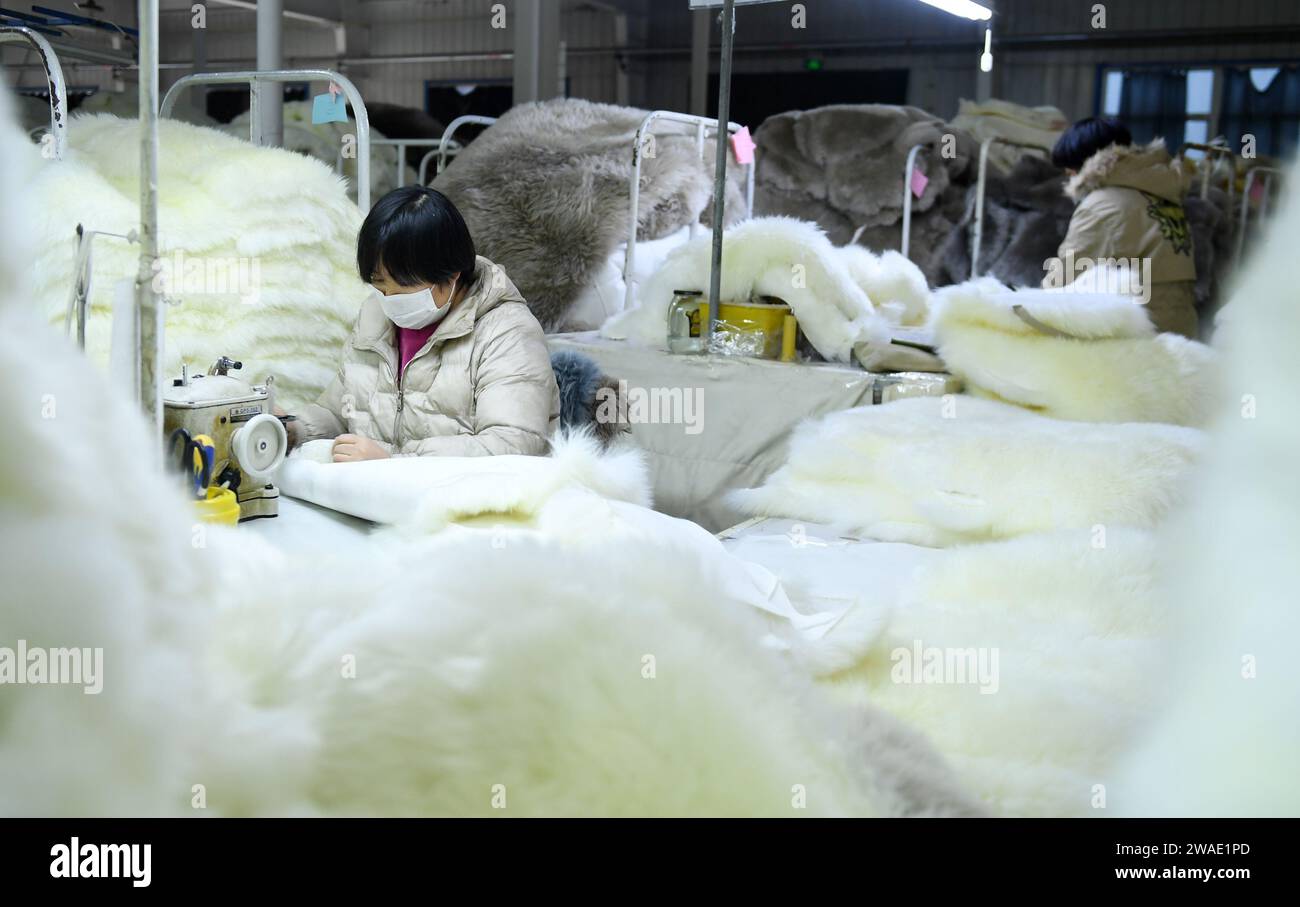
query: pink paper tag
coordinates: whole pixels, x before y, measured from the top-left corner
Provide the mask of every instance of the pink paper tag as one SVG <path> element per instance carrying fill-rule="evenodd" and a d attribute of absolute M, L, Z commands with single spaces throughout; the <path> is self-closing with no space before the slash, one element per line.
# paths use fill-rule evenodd
<path fill-rule="evenodd" d="M 918 168 L 914 168 L 912 173 L 911 184 L 911 190 L 918 199 L 923 195 L 929 181 L 925 174 Z"/>
<path fill-rule="evenodd" d="M 745 165 L 752 163 L 754 159 L 755 144 L 752 140 L 748 127 L 743 127 L 732 135 L 730 139 L 732 150 L 738 164 Z"/>
<path fill-rule="evenodd" d="M 337 84 L 330 82 L 328 90 L 331 98 L 336 98 L 340 94 L 341 90 Z"/>

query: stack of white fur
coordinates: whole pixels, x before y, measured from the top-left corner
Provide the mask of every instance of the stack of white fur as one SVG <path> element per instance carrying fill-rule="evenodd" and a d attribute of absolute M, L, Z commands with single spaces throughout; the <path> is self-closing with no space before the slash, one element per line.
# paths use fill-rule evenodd
<path fill-rule="evenodd" d="M 339 351 L 366 291 L 355 273 L 355 238 L 361 217 L 339 178 L 324 164 L 282 149 L 261 148 L 215 130 L 164 119 L 160 124 L 159 190 L 161 273 L 167 289 L 165 373 L 179 373 L 181 361 L 203 370 L 222 354 L 243 360 L 248 379 L 276 375 L 281 401 L 290 407 L 314 397 L 334 373 Z M 68 126 L 69 154 L 64 161 L 43 160 L 34 147 L 15 148 L 35 202 L 28 232 L 35 250 L 32 272 L 33 307 L 61 327 L 73 282 L 75 227 L 124 234 L 138 228 L 139 143 L 137 121 L 98 115 L 75 118 Z M 110 315 L 116 282 L 136 279 L 140 246 L 102 235 L 95 240 L 87 349 L 96 361 L 107 361 L 110 342 Z"/>
<path fill-rule="evenodd" d="M 973 790 L 999 814 L 1085 815 L 1105 806 L 1105 775 L 1155 707 L 1156 697 L 1144 674 L 1160 663 L 1168 643 L 1168 601 L 1157 592 L 1157 546 L 1154 534 L 1185 501 L 1206 440 L 1200 430 L 1213 396 L 1215 356 L 1202 344 L 1154 333 L 1141 308 L 1125 297 L 1011 290 L 985 279 L 936 293 L 932 325 L 946 363 L 977 396 L 913 399 L 833 414 L 803 426 L 792 439 L 788 462 L 761 487 L 734 495 L 748 513 L 826 523 L 866 537 L 938 547 L 913 576 L 885 584 L 889 625 L 852 667 L 833 679 L 853 699 L 878 703 L 926 732 Z M 917 650 L 996 652 L 1002 670 L 996 693 L 949 683 L 913 683 L 895 673 L 897 652 Z M 865 597 L 874 577 L 863 575 Z"/>

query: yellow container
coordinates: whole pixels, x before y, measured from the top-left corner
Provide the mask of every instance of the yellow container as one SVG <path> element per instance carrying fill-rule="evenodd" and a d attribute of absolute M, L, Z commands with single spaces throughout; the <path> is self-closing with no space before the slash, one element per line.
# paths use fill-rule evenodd
<path fill-rule="evenodd" d="M 719 305 L 719 320 L 715 328 L 715 337 L 730 338 L 740 354 L 775 360 L 780 357 L 787 326 L 786 317 L 792 314 L 787 304 L 726 302 Z M 707 301 L 701 304 L 700 320 L 707 318 Z"/>
<path fill-rule="evenodd" d="M 202 522 L 230 525 L 235 525 L 239 522 L 240 510 L 236 494 L 228 489 L 223 488 L 209 487 L 206 492 L 206 499 L 194 500 L 194 505 Z"/>

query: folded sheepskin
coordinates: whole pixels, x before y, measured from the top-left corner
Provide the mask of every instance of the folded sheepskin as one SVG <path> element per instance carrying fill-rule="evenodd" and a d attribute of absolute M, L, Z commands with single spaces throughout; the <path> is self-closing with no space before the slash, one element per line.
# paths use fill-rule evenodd
<path fill-rule="evenodd" d="M 938 291 L 933 298 L 933 328 L 942 358 L 972 393 L 1013 403 L 1055 418 L 1099 422 L 1162 422 L 1197 426 L 1204 422 L 1213 394 L 1215 356 L 1209 347 L 1174 334 L 1156 334 L 1143 309 L 1127 296 L 1038 290 L 1012 291 L 989 277 Z"/>
<path fill-rule="evenodd" d="M 959 102 L 958 113 L 948 125 L 968 132 L 978 144 L 989 138 L 1000 138 L 1048 149 L 1053 147 L 1070 122 L 1060 109 L 1050 106 L 1028 107 L 999 99 L 989 99 L 980 103 L 961 98 Z M 1002 172 L 1010 171 L 1029 152 L 1022 148 L 995 143 L 989 149 L 989 163 Z"/>
<path fill-rule="evenodd" d="M 648 111 L 569 98 L 516 105 L 460 152 L 432 185 L 452 199 L 464 216 L 480 253 L 503 266 L 547 331 L 567 329 L 567 312 L 629 230 L 633 137 Z M 637 224 L 639 238 L 661 238 L 700 218 L 711 218 L 714 153 L 697 154 L 694 128 L 660 122 L 643 154 Z M 745 216 L 741 167 L 729 179 L 725 209 L 728 224 Z"/>
<path fill-rule="evenodd" d="M 1092 424 L 1054 420 L 1008 405 L 962 395 L 942 398 L 912 398 L 835 413 L 799 427 L 793 436 L 787 462 L 759 488 L 733 492 L 731 502 L 750 515 L 780 516 L 848 527 L 879 539 L 940 546 L 1056 529 L 1116 525 L 1151 527 L 1182 497 L 1186 474 L 1203 442 L 1200 431 L 1163 424 Z"/>
<path fill-rule="evenodd" d="M 877 257 L 860 246 L 836 248 L 816 224 L 783 217 L 761 217 L 734 226 L 725 232 L 720 299 L 746 301 L 756 295 L 771 295 L 788 302 L 809 342 L 825 359 L 848 363 L 856 343 L 888 344 L 891 323 L 917 324 L 926 317 L 928 289 L 918 268 L 896 252 Z M 675 289 L 708 289 L 711 263 L 711 237 L 703 235 L 669 253 L 663 264 L 639 292 L 637 307 L 612 317 L 602 328 L 603 336 L 662 347 L 666 344 L 667 312 Z"/>
<path fill-rule="evenodd" d="M 161 278 L 167 288 L 164 374 L 179 373 L 182 362 L 203 371 L 222 354 L 244 361 L 243 375 L 257 381 L 274 374 L 281 404 L 290 408 L 315 397 L 336 371 L 339 352 L 367 289 L 355 274 L 355 238 L 361 218 L 341 179 L 322 163 L 283 149 L 262 148 L 212 129 L 166 120 L 160 122 L 159 195 Z M 75 227 L 125 234 L 139 227 L 139 123 L 99 115 L 75 117 L 68 126 L 69 153 L 65 161 L 43 160 L 35 148 L 14 146 L 14 165 L 27 173 L 38 204 L 28 225 L 35 242 L 32 273 L 36 307 L 61 329 L 73 281 Z M 137 276 L 139 246 L 103 235 L 95 239 L 87 348 L 93 359 L 107 362 L 114 284 Z"/>

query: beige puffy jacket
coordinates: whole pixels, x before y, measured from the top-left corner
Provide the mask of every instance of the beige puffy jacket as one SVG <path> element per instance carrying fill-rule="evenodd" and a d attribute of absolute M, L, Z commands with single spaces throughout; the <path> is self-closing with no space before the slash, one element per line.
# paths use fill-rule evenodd
<path fill-rule="evenodd" d="M 1192 235 L 1182 203 L 1186 184 L 1161 139 L 1144 146 L 1110 146 L 1092 155 L 1066 186 L 1066 194 L 1078 203 L 1058 255 L 1064 261 L 1071 252 L 1075 259 L 1150 258 L 1152 289 L 1147 312 L 1158 329 L 1195 337 L 1197 330 L 1194 287 L 1196 277 Z"/>
<path fill-rule="evenodd" d="M 503 269 L 480 255 L 472 285 L 439 324 L 429 340 L 409 362 L 399 382 L 396 328 L 373 299 L 364 303 L 345 347 L 338 373 L 318 401 L 299 412 L 299 439 L 331 438 L 348 432 L 376 440 L 392 455 L 471 456 L 505 454 L 544 455 L 548 437 L 558 423 L 559 396 L 542 328 Z"/>

